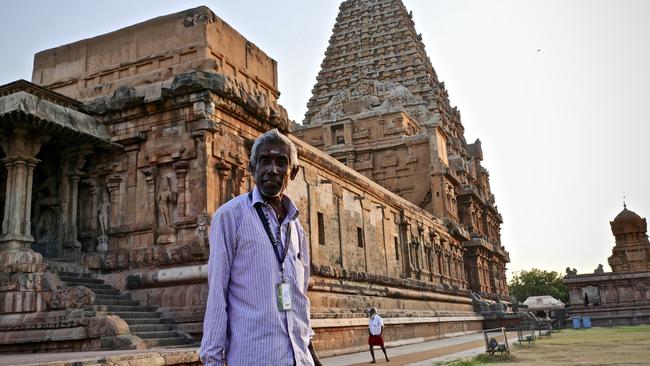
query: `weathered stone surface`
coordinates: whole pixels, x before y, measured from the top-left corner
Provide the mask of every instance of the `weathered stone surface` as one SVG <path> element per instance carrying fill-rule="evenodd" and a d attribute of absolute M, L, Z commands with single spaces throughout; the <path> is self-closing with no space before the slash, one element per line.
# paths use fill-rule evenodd
<path fill-rule="evenodd" d="M 279 95 L 277 88 L 277 67 L 276 62 L 232 28 L 206 7 L 199 7 L 158 18 L 155 23 L 145 22 L 96 37 L 40 52 L 35 57 L 32 81 L 74 98 L 88 100 L 103 95 L 109 95 L 122 86 L 131 87 L 159 82 L 192 70 L 197 70 L 222 73 L 237 80 L 248 88 L 251 95 L 263 95 L 274 103 Z M 186 19 L 193 19 L 189 24 Z"/>
<path fill-rule="evenodd" d="M 129 334 L 124 335 L 108 336 L 100 338 L 101 343 L 101 347 L 104 349 L 122 350 L 139 349 L 147 349 L 146 344 L 139 337 Z M 133 363 L 135 366 L 141 363 Z"/>
<path fill-rule="evenodd" d="M 125 335 L 130 334 L 128 324 L 124 320 L 114 315 L 104 316 L 94 317 L 88 320 L 87 328 L 88 336 L 92 338 L 101 337 L 121 335 Z"/>
<path fill-rule="evenodd" d="M 41 254 L 28 250 L 18 250 L 16 251 L 0 250 L 0 266 L 3 270 L 13 272 L 37 272 L 43 270 L 43 259 Z"/>
<path fill-rule="evenodd" d="M 0 331 L 38 329 L 59 328 L 84 326 L 83 321 L 87 318 L 82 310 L 78 309 L 72 310 L 43 311 L 26 313 L 6 314 L 0 316 Z"/>
<path fill-rule="evenodd" d="M 32 343 L 36 343 L 44 341 L 59 341 L 80 340 L 88 338 L 87 330 L 83 327 L 70 327 L 72 328 L 48 329 L 27 330 L 13 331 L 5 331 L 0 333 L 0 345 L 11 344 Z"/>
<path fill-rule="evenodd" d="M 197 352 L 189 352 L 185 351 L 183 352 L 171 352 L 161 353 L 161 354 L 165 361 L 165 365 L 180 365 L 200 362 Z"/>
<path fill-rule="evenodd" d="M 0 314 L 13 313 L 19 313 L 41 311 L 46 310 L 46 303 L 42 293 L 37 291 L 11 291 L 7 292 L 0 292 Z"/>
<path fill-rule="evenodd" d="M 108 141 L 110 136 L 106 128 L 98 123 L 93 117 L 73 109 L 67 108 L 28 92 L 29 91 L 16 91 L 15 93 L 4 96 L 0 96 L 0 117 L 4 115 L 17 114 L 26 115 L 39 120 L 47 121 L 51 125 L 44 128 L 55 128 L 68 130 L 72 133 L 79 133 L 91 136 L 99 141 Z"/>
<path fill-rule="evenodd" d="M 60 289 L 54 291 L 50 303 L 50 309 L 61 309 L 82 308 L 85 306 L 94 304 L 95 299 L 95 295 L 93 291 L 83 286 L 75 286 L 71 287 L 67 287 Z"/>

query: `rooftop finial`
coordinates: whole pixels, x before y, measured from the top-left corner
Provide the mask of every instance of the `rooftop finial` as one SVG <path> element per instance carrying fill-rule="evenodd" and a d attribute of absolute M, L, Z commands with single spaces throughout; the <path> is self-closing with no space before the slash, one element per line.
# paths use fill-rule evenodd
<path fill-rule="evenodd" d="M 626 201 L 625 203 L 626 196 L 623 196 L 623 204 L 625 210 L 626 208 Z"/>

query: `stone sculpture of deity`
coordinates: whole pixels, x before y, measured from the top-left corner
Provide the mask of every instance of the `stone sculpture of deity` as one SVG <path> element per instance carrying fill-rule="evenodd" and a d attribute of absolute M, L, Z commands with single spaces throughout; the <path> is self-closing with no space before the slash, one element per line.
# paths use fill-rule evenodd
<path fill-rule="evenodd" d="M 176 203 L 176 193 L 171 190 L 169 178 L 166 177 L 162 179 L 160 190 L 157 197 L 158 208 L 160 220 L 160 228 L 166 231 L 172 226 L 172 213 L 173 207 Z"/>

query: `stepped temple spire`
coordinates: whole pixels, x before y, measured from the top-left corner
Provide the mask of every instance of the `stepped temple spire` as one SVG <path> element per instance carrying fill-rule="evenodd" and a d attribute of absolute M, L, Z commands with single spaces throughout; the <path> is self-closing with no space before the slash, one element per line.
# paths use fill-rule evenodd
<path fill-rule="evenodd" d="M 470 144 L 466 142 L 460 112 L 451 105 L 444 83 L 440 81 L 426 53 L 421 35 L 417 33 L 411 14 L 399 0 L 348 0 L 341 3 L 330 41 L 308 104 L 303 125 L 296 133 L 301 139 L 326 152 L 341 162 L 442 220 L 448 227 L 453 241 L 466 248 L 465 269 L 471 289 L 483 293 L 507 295 L 505 267 L 510 258 L 500 242 L 500 227 L 502 220 L 490 189 L 489 174 L 482 165 L 483 155 L 480 139 Z M 408 248 L 408 242 L 403 249 L 405 258 L 403 272 L 407 277 L 421 272 L 423 266 L 408 255 L 418 260 L 417 249 Z M 417 248 L 421 241 L 435 243 L 441 238 L 418 239 L 414 233 L 411 240 Z"/>
<path fill-rule="evenodd" d="M 329 100 L 343 89 L 352 87 L 362 81 L 369 80 L 384 82 L 396 82 L 407 87 L 411 92 L 426 101 L 430 101 L 430 107 L 435 108 L 438 98 L 446 98 L 445 86 L 438 81 L 435 72 L 426 54 L 421 35 L 417 33 L 411 14 L 399 0 L 368 0 L 366 1 L 345 1 L 340 6 L 340 11 L 317 79 L 304 121 L 304 125 L 317 124 L 316 115 Z"/>

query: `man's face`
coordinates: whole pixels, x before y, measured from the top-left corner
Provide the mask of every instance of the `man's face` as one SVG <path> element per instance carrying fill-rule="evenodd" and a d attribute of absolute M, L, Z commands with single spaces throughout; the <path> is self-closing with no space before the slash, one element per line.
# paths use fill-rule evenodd
<path fill-rule="evenodd" d="M 291 169 L 290 150 L 289 146 L 281 143 L 269 142 L 259 147 L 258 156 L 256 165 L 249 165 L 250 171 L 253 175 L 255 183 L 263 196 L 268 198 L 280 196 L 286 189 L 289 179 L 293 180 L 297 174 L 298 168 Z"/>

